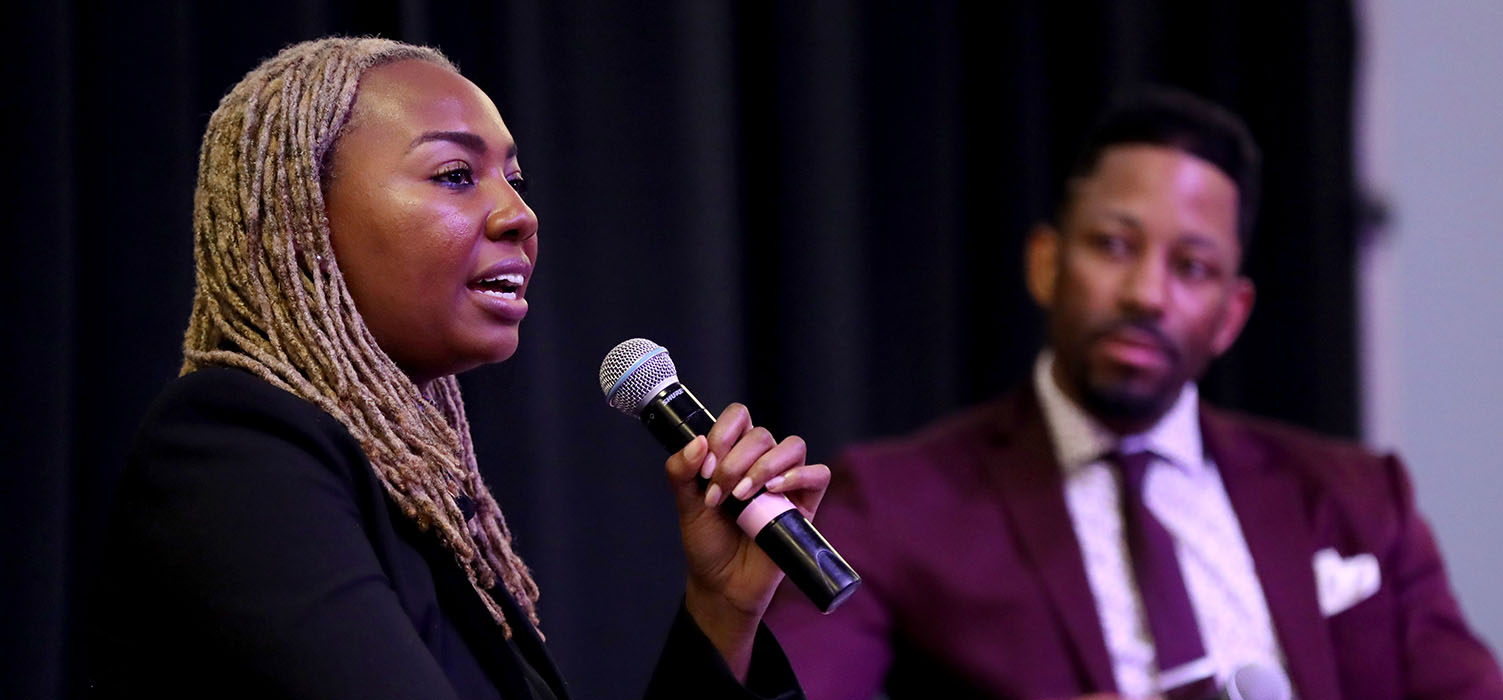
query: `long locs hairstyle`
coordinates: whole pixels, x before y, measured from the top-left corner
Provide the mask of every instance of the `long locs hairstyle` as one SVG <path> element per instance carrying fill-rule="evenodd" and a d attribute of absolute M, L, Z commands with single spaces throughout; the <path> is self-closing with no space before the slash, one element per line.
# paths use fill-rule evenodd
<path fill-rule="evenodd" d="M 434 533 L 464 571 L 489 611 L 508 636 L 512 633 L 490 588 L 502 585 L 536 625 L 537 585 L 516 553 L 503 515 L 481 479 L 457 380 L 451 375 L 435 381 L 426 397 L 377 345 L 352 300 L 333 254 L 323 189 L 338 138 L 350 119 L 362 73 L 377 66 L 401 60 L 423 60 L 454 68 L 437 50 L 382 39 L 333 37 L 289 46 L 250 72 L 224 97 L 210 119 L 203 140 L 194 206 L 196 291 L 184 346 L 183 375 L 207 366 L 239 367 L 318 406 L 339 420 L 359 442 L 392 502 L 422 530 Z M 474 505 L 474 518 L 467 519 L 460 504 L 466 498 Z"/>

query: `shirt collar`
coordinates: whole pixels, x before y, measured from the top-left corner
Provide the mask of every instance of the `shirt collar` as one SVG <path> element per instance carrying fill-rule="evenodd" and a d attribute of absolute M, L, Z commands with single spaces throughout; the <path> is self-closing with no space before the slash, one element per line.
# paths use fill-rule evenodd
<path fill-rule="evenodd" d="M 1063 471 L 1067 474 L 1096 461 L 1119 447 L 1129 452 L 1148 450 L 1173 465 L 1192 473 L 1204 468 L 1205 462 L 1198 410 L 1198 390 L 1195 382 L 1186 382 L 1173 406 L 1154 426 L 1140 434 L 1117 436 L 1068 397 L 1056 384 L 1052 371 L 1055 356 L 1046 348 L 1036 360 L 1033 375 L 1034 387 L 1046 420 L 1055 456 Z"/>

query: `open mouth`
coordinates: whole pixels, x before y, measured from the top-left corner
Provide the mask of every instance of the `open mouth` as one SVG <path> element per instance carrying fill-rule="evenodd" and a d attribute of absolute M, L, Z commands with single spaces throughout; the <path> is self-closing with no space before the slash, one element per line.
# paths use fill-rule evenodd
<path fill-rule="evenodd" d="M 508 299 L 517 299 L 522 286 L 525 280 L 523 275 L 516 273 L 507 273 L 472 281 L 467 286 L 472 290 Z"/>

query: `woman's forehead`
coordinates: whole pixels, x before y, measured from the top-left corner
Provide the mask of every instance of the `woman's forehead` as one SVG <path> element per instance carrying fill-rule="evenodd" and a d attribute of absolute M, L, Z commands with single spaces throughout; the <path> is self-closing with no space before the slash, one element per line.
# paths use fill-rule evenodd
<path fill-rule="evenodd" d="M 510 147 L 510 135 L 494 104 L 486 94 L 466 78 L 442 65 L 422 60 L 404 60 L 372 68 L 361 77 L 351 126 L 388 132 L 384 136 L 398 138 L 405 135 L 411 138 L 433 131 L 472 132 L 488 140 L 505 141 L 489 145 L 496 147 Z"/>

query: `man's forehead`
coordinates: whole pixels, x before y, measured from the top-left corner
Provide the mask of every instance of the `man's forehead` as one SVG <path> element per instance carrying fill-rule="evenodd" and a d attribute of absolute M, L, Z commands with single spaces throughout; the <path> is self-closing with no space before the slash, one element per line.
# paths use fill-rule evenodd
<path fill-rule="evenodd" d="M 1198 185 L 1228 190 L 1235 195 L 1239 188 L 1233 177 L 1214 163 L 1188 151 L 1166 145 L 1143 143 L 1125 143 L 1112 146 L 1103 150 L 1093 169 L 1079 179 L 1084 183 L 1130 179 L 1161 186 L 1170 185 Z M 1161 179 L 1167 176 L 1175 178 L 1172 182 Z"/>
<path fill-rule="evenodd" d="M 1231 178 L 1213 165 L 1191 154 L 1167 147 L 1132 145 L 1112 148 L 1105 153 L 1095 169 L 1071 183 L 1071 209 L 1078 215 L 1130 218 L 1134 224 L 1147 225 L 1150 218 L 1171 216 L 1181 224 L 1194 223 L 1197 228 L 1212 228 L 1235 237 L 1238 207 L 1238 190 Z"/>

